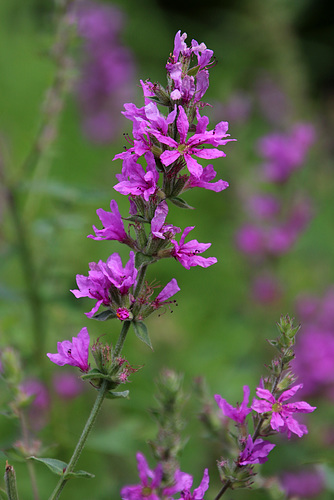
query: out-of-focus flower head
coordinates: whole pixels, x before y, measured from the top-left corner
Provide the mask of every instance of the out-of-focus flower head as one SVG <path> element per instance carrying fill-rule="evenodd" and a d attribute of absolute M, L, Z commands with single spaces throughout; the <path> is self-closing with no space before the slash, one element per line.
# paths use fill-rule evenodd
<path fill-rule="evenodd" d="M 110 4 L 87 1 L 76 1 L 72 10 L 71 18 L 77 25 L 79 35 L 83 40 L 83 46 L 80 77 L 77 83 L 77 94 L 79 105 L 83 120 L 83 127 L 88 138 L 97 143 L 106 143 L 112 140 L 118 131 L 119 123 L 119 114 L 121 110 L 121 103 L 133 98 L 132 85 L 134 74 L 134 64 L 132 54 L 121 42 L 121 34 L 124 22 L 124 16 L 120 9 Z"/>
<path fill-rule="evenodd" d="M 280 479 L 280 483 L 288 498 L 317 498 L 325 490 L 325 480 L 324 473 L 320 469 L 307 467 L 301 470 L 293 472 L 285 472 Z"/>

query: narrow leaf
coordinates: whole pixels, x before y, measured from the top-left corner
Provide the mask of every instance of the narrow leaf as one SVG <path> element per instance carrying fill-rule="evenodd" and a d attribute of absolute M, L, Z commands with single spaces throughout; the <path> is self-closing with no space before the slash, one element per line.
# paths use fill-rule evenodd
<path fill-rule="evenodd" d="M 111 391 L 107 392 L 106 397 L 108 399 L 114 399 L 123 398 L 127 398 L 129 394 L 129 390 L 125 390 L 127 391 L 119 392 Z"/>
<path fill-rule="evenodd" d="M 133 321 L 132 323 L 135 333 L 135 335 L 153 350 L 153 348 L 151 342 L 146 325 L 141 321 Z"/>
<path fill-rule="evenodd" d="M 63 461 L 51 458 L 40 458 L 33 456 L 28 457 L 28 458 L 45 464 L 54 474 L 59 475 L 63 475 L 65 470 L 66 470 L 67 464 L 68 463 L 63 462 Z"/>
<path fill-rule="evenodd" d="M 172 203 L 180 208 L 187 209 L 194 209 L 194 207 L 190 206 L 186 201 L 181 198 L 177 197 L 171 197 L 169 198 Z"/>
<path fill-rule="evenodd" d="M 116 313 L 113 311 L 109 309 L 107 310 L 105 310 L 99 313 L 97 313 L 91 318 L 100 321 L 104 321 L 109 319 L 113 319 L 117 317 Z"/>

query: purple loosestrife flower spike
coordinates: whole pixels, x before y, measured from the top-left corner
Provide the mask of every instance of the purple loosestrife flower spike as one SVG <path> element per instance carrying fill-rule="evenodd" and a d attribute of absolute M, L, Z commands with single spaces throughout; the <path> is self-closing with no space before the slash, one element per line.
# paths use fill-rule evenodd
<path fill-rule="evenodd" d="M 246 384 L 243 388 L 244 397 L 241 405 L 237 404 L 236 408 L 232 407 L 229 403 L 218 394 L 214 396 L 218 406 L 222 410 L 223 414 L 233 420 L 239 424 L 243 424 L 247 416 L 251 412 L 251 408 L 248 408 L 248 406 L 250 391 L 249 387 Z"/>
<path fill-rule="evenodd" d="M 269 452 L 273 449 L 276 445 L 259 438 L 253 442 L 252 436 L 249 434 L 244 450 L 240 454 L 238 460 L 238 465 L 249 465 L 258 463 L 261 464 L 267 461 Z"/>
<path fill-rule="evenodd" d="M 138 452 L 136 456 L 137 460 L 139 477 L 140 479 L 140 484 L 136 485 L 129 485 L 122 488 L 121 495 L 122 500 L 161 500 L 157 493 L 157 489 L 160 487 L 163 475 L 162 465 L 160 464 L 152 471 L 149 467 L 144 455 Z"/>
<path fill-rule="evenodd" d="M 96 211 L 97 214 L 101 222 L 105 229 L 100 230 L 93 226 L 96 236 L 88 235 L 88 238 L 91 238 L 95 240 L 116 240 L 120 242 L 125 243 L 129 240 L 129 238 L 125 231 L 123 222 L 116 201 L 111 200 L 110 204 L 111 212 L 107 212 L 101 208 Z"/>
<path fill-rule="evenodd" d="M 192 240 L 186 243 L 185 242 L 185 238 L 189 233 L 195 226 L 185 228 L 182 235 L 179 243 L 175 240 L 171 240 L 175 248 L 172 251 L 172 256 L 176 258 L 186 269 L 191 269 L 189 268 L 197 265 L 205 268 L 210 266 L 216 263 L 217 259 L 214 257 L 205 258 L 198 255 L 208 249 L 211 245 L 211 243 L 200 243 L 196 240 Z"/>
<path fill-rule="evenodd" d="M 251 408 L 258 413 L 265 413 L 272 412 L 270 424 L 272 429 L 278 432 L 286 432 L 289 439 L 294 432 L 297 436 L 301 437 L 308 432 L 307 427 L 293 418 L 293 413 L 308 413 L 313 412 L 316 408 L 303 401 L 284 404 L 284 402 L 294 396 L 298 390 L 302 388 L 304 384 L 299 384 L 282 393 L 277 400 L 275 398 L 270 391 L 262 388 L 257 388 L 256 395 L 262 399 L 258 400 L 254 399 Z"/>
<path fill-rule="evenodd" d="M 81 371 L 86 372 L 90 369 L 90 365 L 88 363 L 89 350 L 89 346 L 90 338 L 86 327 L 82 328 L 77 337 L 73 337 L 71 342 L 67 340 L 57 343 L 57 347 L 58 353 L 56 354 L 47 353 L 47 355 L 52 362 L 60 366 L 64 366 L 66 364 L 80 368 Z"/>

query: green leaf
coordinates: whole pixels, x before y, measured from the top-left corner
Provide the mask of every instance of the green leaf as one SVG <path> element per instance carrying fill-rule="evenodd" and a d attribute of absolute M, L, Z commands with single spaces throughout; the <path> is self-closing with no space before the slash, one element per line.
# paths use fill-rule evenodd
<path fill-rule="evenodd" d="M 100 321 L 104 321 L 109 319 L 113 319 L 117 317 L 116 313 L 113 311 L 109 309 L 108 309 L 94 315 L 92 318 L 93 319 Z"/>
<path fill-rule="evenodd" d="M 81 376 L 81 377 L 83 380 L 98 379 L 108 379 L 106 380 L 112 381 L 112 380 L 111 376 L 107 374 L 103 374 L 101 371 L 96 368 L 94 368 L 87 373 Z"/>
<path fill-rule="evenodd" d="M 169 198 L 172 203 L 180 208 L 187 209 L 194 209 L 194 207 L 190 206 L 186 201 L 181 198 L 177 197 L 171 197 Z"/>
<path fill-rule="evenodd" d="M 137 252 L 135 258 L 135 265 L 137 269 L 142 265 L 144 264 L 148 264 L 152 262 L 154 260 L 152 256 L 149 256 L 144 254 L 140 252 Z"/>
<path fill-rule="evenodd" d="M 66 473 L 66 478 L 89 478 L 87 479 L 93 478 L 96 476 L 86 471 L 80 470 L 79 471 L 71 472 L 67 474 Z"/>
<path fill-rule="evenodd" d="M 59 475 L 63 475 L 66 468 L 68 464 L 62 461 L 56 459 L 50 458 L 40 458 L 33 456 L 28 457 L 28 458 L 45 464 L 54 474 Z"/>
<path fill-rule="evenodd" d="M 121 392 L 109 391 L 107 392 L 106 397 L 108 399 L 114 399 L 123 398 L 127 398 L 129 394 L 129 390 L 128 390 Z"/>
<path fill-rule="evenodd" d="M 133 222 L 145 223 L 149 223 L 149 221 L 147 219 L 140 215 L 133 215 L 122 219 Z"/>
<path fill-rule="evenodd" d="M 151 342 L 146 325 L 141 321 L 133 321 L 132 323 L 135 333 L 135 335 L 153 350 L 153 348 Z"/>
<path fill-rule="evenodd" d="M 66 473 L 66 469 L 68 464 L 60 460 L 49 458 L 40 458 L 33 456 L 27 458 L 43 463 L 55 474 L 61 476 L 65 475 L 69 478 L 74 477 L 91 478 L 96 477 L 92 474 L 82 470 Z"/>

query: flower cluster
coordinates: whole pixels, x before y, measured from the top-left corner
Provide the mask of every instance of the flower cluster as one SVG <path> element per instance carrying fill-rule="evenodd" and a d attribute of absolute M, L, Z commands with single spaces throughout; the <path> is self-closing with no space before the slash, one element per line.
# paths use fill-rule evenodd
<path fill-rule="evenodd" d="M 293 362 L 293 368 L 304 384 L 302 391 L 303 395 L 312 395 L 318 397 L 322 397 L 326 399 L 334 400 L 334 288 L 330 287 L 322 297 L 304 294 L 298 297 L 296 304 L 297 313 L 302 323 L 302 335 L 298 337 L 296 345 L 296 358 Z"/>
<path fill-rule="evenodd" d="M 279 324 L 280 336 L 275 340 L 269 342 L 276 347 L 279 353 L 278 357 L 274 358 L 269 368 L 270 376 L 265 379 L 261 380 L 260 386 L 256 388 L 256 398 L 249 404 L 250 389 L 247 385 L 243 387 L 243 402 L 234 407 L 218 394 L 214 395 L 216 402 L 222 413 L 221 418 L 224 428 L 228 431 L 230 421 L 234 421 L 235 429 L 229 434 L 232 441 L 232 447 L 226 443 L 226 453 L 238 456 L 234 461 L 222 459 L 218 462 L 218 467 L 223 480 L 227 486 L 236 487 L 242 484 L 246 486 L 251 483 L 254 473 L 251 467 L 255 464 L 262 464 L 268 460 L 268 454 L 276 445 L 264 439 L 273 434 L 279 433 L 284 434 L 289 438 L 294 434 L 301 437 L 308 432 L 306 426 L 298 421 L 295 417 L 297 413 L 312 413 L 316 408 L 303 401 L 294 401 L 294 395 L 302 388 L 302 384 L 292 385 L 294 381 L 290 364 L 294 356 L 293 347 L 298 329 L 294 327 L 290 318 L 284 317 Z M 254 425 L 253 433 L 249 429 L 250 423 L 249 414 Z"/>
<path fill-rule="evenodd" d="M 74 2 L 72 12 L 72 18 L 77 27 L 78 34 L 83 41 L 81 69 L 76 91 L 79 106 L 83 121 L 84 132 L 89 139 L 97 143 L 107 143 L 116 137 L 119 126 L 118 114 L 121 110 L 119 104 L 132 97 L 133 93 L 134 64 L 132 55 L 128 49 L 122 45 L 120 37 L 124 22 L 124 15 L 118 8 L 110 4 L 89 1 Z"/>
<path fill-rule="evenodd" d="M 312 202 L 303 194 L 297 194 L 291 202 L 286 201 L 285 191 L 287 187 L 287 182 L 294 171 L 301 168 L 308 152 L 314 141 L 315 133 L 311 125 L 302 123 L 295 126 L 289 134 L 273 134 L 263 137 L 259 142 L 259 151 L 264 159 L 264 164 L 260 166 L 260 179 L 265 179 L 270 187 L 270 194 L 261 187 L 258 193 L 245 197 L 244 201 L 248 219 L 238 230 L 236 234 L 236 245 L 238 249 L 256 264 L 267 269 L 265 273 L 258 275 L 253 284 L 253 297 L 260 302 L 270 302 L 278 298 L 282 288 L 273 274 L 271 268 L 274 262 L 283 255 L 290 251 L 307 227 L 313 215 Z"/>
<path fill-rule="evenodd" d="M 191 488 L 193 483 L 193 477 L 189 474 L 176 470 L 174 478 L 174 485 L 170 487 L 163 487 L 162 483 L 163 477 L 163 469 L 160 463 L 154 470 L 150 469 L 144 455 L 138 452 L 137 455 L 137 460 L 140 483 L 135 485 L 129 485 L 122 488 L 121 493 L 122 500 L 133 500 L 138 499 L 159 500 L 162 498 L 166 500 L 172 500 L 172 498 L 179 500 L 202 500 L 209 486 L 209 480 L 208 469 L 205 469 L 201 484 L 191 492 Z"/>
<path fill-rule="evenodd" d="M 95 317 L 101 305 L 107 308 L 109 318 L 116 317 L 122 321 L 127 320 L 141 321 L 158 308 L 172 302 L 171 297 L 180 289 L 174 277 L 155 298 L 151 298 L 155 288 L 141 280 L 148 265 L 162 258 L 172 257 L 187 269 L 194 266 L 208 267 L 217 262 L 216 257 L 202 257 L 202 253 L 210 247 L 211 243 L 200 243 L 195 239 L 184 241 L 195 226 L 186 227 L 178 241 L 175 236 L 181 232 L 180 228 L 166 222 L 168 214 L 168 201 L 186 208 L 187 204 L 179 195 L 189 189 L 199 187 L 219 192 L 227 187 L 228 183 L 222 180 L 211 182 L 217 174 L 211 165 L 201 166 L 195 158 L 211 159 L 226 156 L 219 148 L 232 140 L 227 133 L 228 122 L 219 122 L 213 130 L 208 130 L 208 117 L 200 115 L 201 100 L 208 86 L 208 67 L 212 62 L 212 51 L 193 40 L 190 48 L 185 45 L 186 34 L 178 32 L 175 38 L 174 50 L 166 66 L 168 84 L 166 88 L 157 83 L 142 82 L 145 104 L 141 109 L 131 103 L 125 104 L 124 115 L 133 122 L 133 139 L 128 138 L 131 147 L 114 157 L 123 161 L 122 172 L 116 175 L 118 181 L 114 187 L 117 192 L 129 197 L 130 208 L 128 217 L 122 217 L 116 201 L 111 199 L 110 212 L 101 208 L 96 211 L 102 225 L 102 230 L 93 225 L 94 234 L 87 236 L 97 241 L 104 240 L 117 241 L 131 248 L 129 260 L 123 268 L 120 254 L 114 253 L 104 262 L 90 263 L 88 276 L 77 275 L 78 289 L 70 290 L 77 298 L 88 297 L 96 300 L 94 307 L 87 314 L 88 318 Z M 169 107 L 167 117 L 159 111 L 158 105 Z M 188 174 L 183 172 L 186 167 Z"/>

